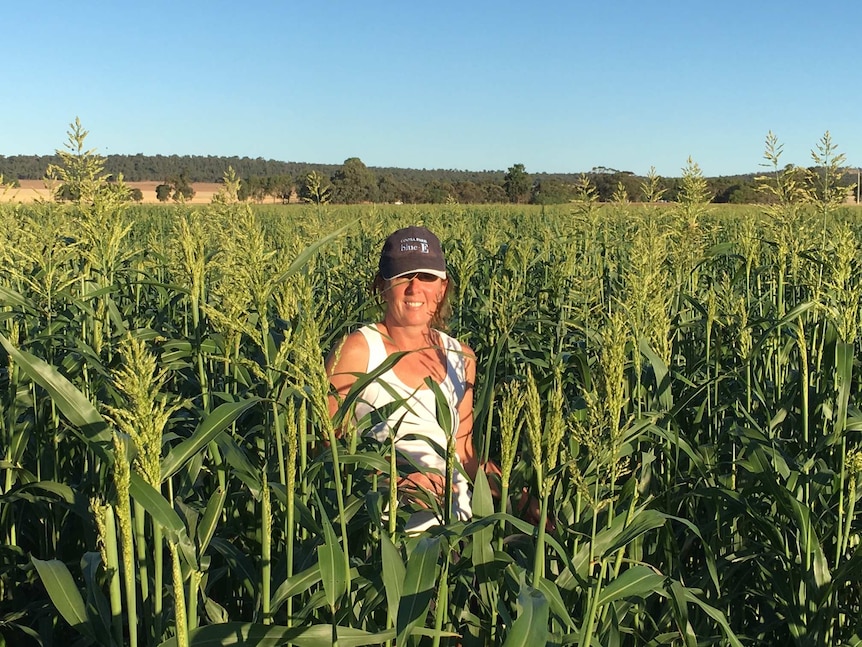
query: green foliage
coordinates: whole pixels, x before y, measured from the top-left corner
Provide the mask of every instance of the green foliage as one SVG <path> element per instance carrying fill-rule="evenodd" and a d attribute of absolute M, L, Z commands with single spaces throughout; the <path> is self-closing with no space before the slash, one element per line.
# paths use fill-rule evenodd
<path fill-rule="evenodd" d="M 54 195 L 57 200 L 73 202 L 80 205 L 92 205 L 98 202 L 120 203 L 130 199 L 129 192 L 123 181 L 122 174 L 115 183 L 108 183 L 111 175 L 104 173 L 105 158 L 97 154 L 94 149 L 85 149 L 85 140 L 89 133 L 83 127 L 80 121 L 77 117 L 67 133 L 69 139 L 65 144 L 66 150 L 56 150 L 61 163 L 48 165 L 46 176 L 50 182 L 59 184 Z"/>
<path fill-rule="evenodd" d="M 549 178 L 547 179 L 539 179 L 533 184 L 531 202 L 535 204 L 563 204 L 571 201 L 575 198 L 576 192 L 576 188 L 571 184 L 558 180 Z"/>
<path fill-rule="evenodd" d="M 172 192 L 172 188 L 170 184 L 162 183 L 157 185 L 155 191 L 157 199 L 161 202 L 166 202 L 170 199 Z"/>
<path fill-rule="evenodd" d="M 233 168 L 229 166 L 223 175 L 222 185 L 217 193 L 213 196 L 212 201 L 218 204 L 236 204 L 239 200 L 239 196 L 242 183 Z"/>
<path fill-rule="evenodd" d="M 321 174 L 315 171 L 311 171 L 305 178 L 300 196 L 303 201 L 318 205 L 330 203 L 332 194 L 332 188 Z"/>
<path fill-rule="evenodd" d="M 640 186 L 640 191 L 643 201 L 647 203 L 654 203 L 660 201 L 666 192 L 666 188 L 662 187 L 662 179 L 657 173 L 654 167 L 650 167 L 648 174 Z"/>
<path fill-rule="evenodd" d="M 328 179 L 341 169 L 337 165 L 299 163 L 234 157 L 110 155 L 105 158 L 105 169 L 117 178 L 121 173 L 128 182 L 160 180 L 173 176 L 184 168 L 190 182 L 221 182 L 226 168 L 233 168 L 242 181 L 238 199 L 261 203 L 268 198 L 286 203 L 295 191 L 302 192 L 303 179 L 312 171 Z M 376 201 L 382 203 L 406 203 L 413 204 L 444 203 L 448 197 L 460 204 L 500 203 L 509 201 L 504 188 L 505 173 L 501 171 L 468 171 L 433 169 L 370 168 L 376 179 Z M 576 184 L 580 175 L 586 175 L 595 187 L 601 202 L 613 202 L 619 187 L 623 186 L 629 199 L 641 201 L 641 186 L 645 179 L 632 172 L 596 167 L 585 173 L 532 173 L 530 202 L 558 205 L 566 200 L 567 187 Z M 756 173 L 735 175 L 704 178 L 715 203 L 760 204 L 769 198 L 756 191 Z M 38 179 L 44 176 L 48 164 L 59 164 L 59 156 L 0 156 L 0 173 L 18 179 Z M 682 178 L 659 178 L 665 199 L 676 201 Z M 849 195 L 856 180 L 855 169 L 841 168 L 837 182 Z M 822 177 L 822 168 L 815 166 L 807 170 Z"/>
<path fill-rule="evenodd" d="M 503 188 L 510 202 L 515 203 L 522 203 L 528 201 L 532 184 L 530 176 L 527 172 L 523 164 L 518 163 L 509 168 L 504 178 Z"/>
<path fill-rule="evenodd" d="M 767 147 L 769 206 L 710 205 L 697 166 L 690 163 L 676 203 L 663 204 L 657 175 L 646 188 L 650 204 L 600 203 L 590 176 L 579 182 L 575 204 L 425 207 L 416 213 L 442 239 L 458 289 L 450 327 L 477 355 L 475 437 L 477 454 L 500 461 L 504 499 L 495 501 L 483 472 L 474 483 L 474 516 L 414 536 L 404 531 L 408 515 L 437 503 L 403 495 L 390 505 L 389 470 L 405 470 L 390 443 L 378 443 L 362 433 L 368 420 L 336 437 L 368 376 L 362 376 L 332 421 L 322 360 L 343 334 L 375 314 L 366 292 L 383 236 L 403 222 L 405 207 L 275 205 L 142 206 L 106 209 L 104 205 L 0 205 L 0 585 L 0 635 L 7 644 L 260 644 L 397 644 L 838 645 L 859 642 L 862 455 L 858 366 L 862 235 L 855 210 L 836 207 L 805 183 L 813 176 L 778 165 L 777 143 Z"/>
<path fill-rule="evenodd" d="M 166 182 L 171 186 L 172 190 L 171 198 L 175 201 L 180 202 L 189 200 L 193 197 L 195 193 L 188 176 L 187 172 L 184 170 Z"/>
<path fill-rule="evenodd" d="M 377 198 L 377 183 L 374 173 L 357 157 L 345 159 L 341 168 L 331 176 L 333 200 L 340 203 L 353 204 L 367 202 L 375 202 Z"/>

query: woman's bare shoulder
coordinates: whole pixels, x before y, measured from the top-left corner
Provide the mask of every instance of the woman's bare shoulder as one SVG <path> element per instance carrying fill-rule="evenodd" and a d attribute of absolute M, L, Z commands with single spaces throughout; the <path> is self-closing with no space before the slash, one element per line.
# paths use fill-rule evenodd
<path fill-rule="evenodd" d="M 331 376 L 337 374 L 364 372 L 367 368 L 369 356 L 369 347 L 366 339 L 362 332 L 358 330 L 347 335 L 334 347 L 326 361 L 327 372 Z"/>
<path fill-rule="evenodd" d="M 475 361 L 476 357 L 475 353 L 471 347 L 465 343 L 458 341 L 461 347 L 461 351 L 464 355 L 464 356 L 473 361 Z"/>
<path fill-rule="evenodd" d="M 450 348 L 456 348 L 458 353 L 464 356 L 469 361 L 475 361 L 476 357 L 475 353 L 469 345 L 457 338 L 445 333 L 440 333 L 449 339 Z"/>

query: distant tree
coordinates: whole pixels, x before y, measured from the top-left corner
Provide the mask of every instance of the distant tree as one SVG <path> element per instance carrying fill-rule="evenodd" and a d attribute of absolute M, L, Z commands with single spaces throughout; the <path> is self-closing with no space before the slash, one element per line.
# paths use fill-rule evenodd
<path fill-rule="evenodd" d="M 296 187 L 296 184 L 292 176 L 286 174 L 282 174 L 268 178 L 267 187 L 268 194 L 280 200 L 283 204 L 287 204 L 290 200 Z"/>
<path fill-rule="evenodd" d="M 534 182 L 531 195 L 531 202 L 538 204 L 563 204 L 569 202 L 575 198 L 577 188 L 573 185 L 554 178 L 542 178 Z"/>
<path fill-rule="evenodd" d="M 188 171 L 184 168 L 183 170 L 167 179 L 156 187 L 156 196 L 160 201 L 165 202 L 169 200 L 174 200 L 174 202 L 184 202 L 195 197 L 195 192 L 194 188 L 189 180 Z"/>
<path fill-rule="evenodd" d="M 331 179 L 333 187 L 333 202 L 352 204 L 366 202 L 375 202 L 377 198 L 377 182 L 374 174 L 357 156 L 345 160 L 344 165 L 333 174 Z"/>
<path fill-rule="evenodd" d="M 189 179 L 187 170 L 183 169 L 177 174 L 166 180 L 164 184 L 170 186 L 170 198 L 177 202 L 182 202 L 190 200 L 194 197 L 195 192 Z M 157 188 L 157 197 L 158 195 L 158 187 Z"/>
<path fill-rule="evenodd" d="M 462 181 L 460 182 L 455 182 L 453 186 L 457 201 L 462 204 L 479 204 L 484 202 L 486 197 L 481 187 L 474 182 L 470 181 Z"/>
<path fill-rule="evenodd" d="M 253 175 L 245 179 L 240 186 L 238 194 L 238 198 L 243 201 L 250 199 L 259 203 L 263 201 L 268 194 L 267 178 L 257 175 Z"/>
<path fill-rule="evenodd" d="M 762 193 L 758 191 L 757 186 L 752 183 L 742 184 L 733 185 L 724 192 L 716 196 L 715 202 L 728 202 L 734 204 L 754 204 L 764 202 L 764 197 Z"/>
<path fill-rule="evenodd" d="M 433 180 L 425 185 L 426 202 L 434 204 L 441 204 L 450 203 L 454 198 L 455 190 L 451 183 L 439 180 Z"/>
<path fill-rule="evenodd" d="M 619 190 L 621 183 L 628 195 L 638 195 L 640 191 L 640 187 L 633 173 L 599 167 L 587 174 L 598 193 L 600 202 L 610 202 L 614 200 L 614 196 Z"/>
<path fill-rule="evenodd" d="M 409 183 L 406 183 L 390 174 L 385 174 L 378 179 L 377 192 L 378 200 L 385 203 L 396 203 L 411 202 L 410 197 L 413 192 Z"/>
<path fill-rule="evenodd" d="M 166 183 L 162 183 L 157 185 L 155 190 L 157 199 L 162 202 L 167 202 L 170 198 L 173 190 L 172 185 Z"/>
<path fill-rule="evenodd" d="M 526 171 L 524 165 L 519 163 L 509 168 L 504 178 L 504 190 L 510 202 L 515 203 L 521 203 L 529 200 L 532 182 L 530 176 Z"/>
<path fill-rule="evenodd" d="M 508 202 L 508 197 L 504 187 L 499 184 L 493 183 L 488 183 L 483 186 L 483 190 L 485 194 L 485 202 L 491 204 L 498 204 Z"/>
<path fill-rule="evenodd" d="M 143 194 L 140 188 L 135 187 L 130 190 L 130 198 L 132 201 L 140 203 L 143 199 Z"/>

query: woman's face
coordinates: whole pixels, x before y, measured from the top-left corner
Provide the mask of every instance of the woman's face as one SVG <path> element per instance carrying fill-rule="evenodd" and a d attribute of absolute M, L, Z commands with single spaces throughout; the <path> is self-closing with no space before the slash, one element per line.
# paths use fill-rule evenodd
<path fill-rule="evenodd" d="M 382 296 L 387 305 L 386 317 L 391 323 L 404 326 L 429 326 L 432 319 L 445 295 L 447 281 L 429 274 L 421 273 L 385 281 L 382 292 Z"/>

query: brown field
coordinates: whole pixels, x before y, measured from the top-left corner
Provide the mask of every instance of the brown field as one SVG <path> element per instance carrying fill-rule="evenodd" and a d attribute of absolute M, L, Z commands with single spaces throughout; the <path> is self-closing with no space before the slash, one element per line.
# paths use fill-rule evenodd
<path fill-rule="evenodd" d="M 0 202 L 18 202 L 25 203 L 32 202 L 40 198 L 49 199 L 49 193 L 42 180 L 20 180 L 20 187 L 5 189 L 0 188 Z M 194 197 L 190 202 L 194 204 L 206 204 L 211 202 L 213 196 L 219 189 L 220 183 L 193 183 L 193 187 L 195 191 Z M 161 183 L 157 181 L 149 182 L 127 182 L 128 187 L 140 189 L 143 195 L 142 203 L 158 203 L 155 191 L 157 185 Z"/>

